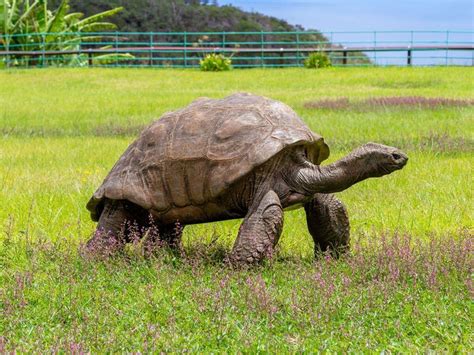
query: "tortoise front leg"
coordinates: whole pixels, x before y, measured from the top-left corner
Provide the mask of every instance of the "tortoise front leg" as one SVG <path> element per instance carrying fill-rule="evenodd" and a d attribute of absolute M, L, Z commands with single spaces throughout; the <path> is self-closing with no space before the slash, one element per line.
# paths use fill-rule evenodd
<path fill-rule="evenodd" d="M 108 200 L 106 201 L 95 232 L 92 238 L 87 243 L 84 250 L 86 254 L 98 256 L 109 256 L 123 249 L 125 242 L 125 230 L 129 214 L 122 201 L 112 200 Z"/>
<path fill-rule="evenodd" d="M 337 256 L 342 253 L 346 252 L 349 248 L 350 234 L 350 226 L 347 211 L 342 202 L 337 199 L 333 194 L 315 194 L 313 199 L 304 206 L 306 213 L 307 224 L 309 231 L 313 238 L 315 245 L 315 255 L 321 251 L 331 250 Z"/>
<path fill-rule="evenodd" d="M 109 256 L 122 250 L 126 243 L 139 241 L 144 233 L 150 228 L 148 216 L 148 212 L 139 206 L 125 200 L 106 200 L 103 210 L 98 222 L 97 228 L 93 236 L 87 243 L 84 250 L 88 254 L 105 256 Z"/>
<path fill-rule="evenodd" d="M 268 191 L 260 201 L 256 201 L 249 211 L 240 228 L 238 236 L 232 251 L 229 257 L 230 262 L 234 264 L 247 264 L 259 262 L 266 256 L 271 256 L 273 249 L 277 243 L 281 234 L 283 225 L 283 210 L 279 199 L 277 195 L 274 191 Z"/>

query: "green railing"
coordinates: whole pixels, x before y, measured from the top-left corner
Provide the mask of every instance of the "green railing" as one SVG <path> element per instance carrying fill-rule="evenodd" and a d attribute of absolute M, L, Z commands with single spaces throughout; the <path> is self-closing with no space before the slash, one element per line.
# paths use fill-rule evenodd
<path fill-rule="evenodd" d="M 309 53 L 317 51 L 327 52 L 334 65 L 473 65 L 473 39 L 474 31 L 370 31 L 348 32 L 306 32 L 156 32 L 48 33 L 33 33 L 13 35 L 0 35 L 0 65 L 4 67 L 37 67 L 56 66 L 155 67 L 194 68 L 199 66 L 199 61 L 208 53 L 221 53 L 232 58 L 233 66 L 237 68 L 270 67 L 292 67 L 301 66 Z"/>

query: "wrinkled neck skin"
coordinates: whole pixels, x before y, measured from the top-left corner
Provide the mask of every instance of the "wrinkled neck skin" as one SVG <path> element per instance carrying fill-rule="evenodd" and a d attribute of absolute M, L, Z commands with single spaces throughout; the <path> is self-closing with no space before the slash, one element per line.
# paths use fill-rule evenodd
<path fill-rule="evenodd" d="M 294 178 L 295 188 L 303 194 L 310 197 L 316 193 L 333 193 L 342 191 L 361 181 L 371 177 L 380 176 L 370 162 L 365 159 L 355 152 L 330 165 L 324 166 L 314 165 L 308 162 L 304 167 L 296 171 Z"/>
<path fill-rule="evenodd" d="M 314 197 L 315 193 L 332 193 L 342 191 L 357 183 L 370 177 L 385 175 L 384 171 L 379 171 L 375 162 L 364 155 L 364 150 L 357 149 L 342 159 L 330 165 L 325 166 L 313 165 L 304 154 L 304 147 L 299 148 L 289 153 L 284 151 L 277 155 L 242 179 L 231 188 L 228 193 L 222 196 L 220 203 L 228 206 L 228 210 L 243 214 L 250 210 L 255 201 L 259 201 L 263 194 L 271 190 L 275 191 L 280 199 L 283 208 L 297 208 Z"/>
<path fill-rule="evenodd" d="M 395 148 L 373 143 L 369 143 L 356 149 L 348 155 L 335 163 L 325 166 L 314 165 L 308 158 L 305 146 L 296 147 L 279 153 L 268 161 L 245 176 L 229 188 L 228 192 L 218 198 L 218 205 L 226 206 L 225 210 L 229 217 L 236 218 L 240 217 L 251 211 L 253 206 L 271 189 L 277 194 L 284 209 L 291 209 L 300 207 L 305 203 L 311 200 L 318 193 L 333 193 L 342 191 L 361 181 L 373 177 L 379 177 L 400 169 L 405 165 L 408 158 L 400 151 Z"/>

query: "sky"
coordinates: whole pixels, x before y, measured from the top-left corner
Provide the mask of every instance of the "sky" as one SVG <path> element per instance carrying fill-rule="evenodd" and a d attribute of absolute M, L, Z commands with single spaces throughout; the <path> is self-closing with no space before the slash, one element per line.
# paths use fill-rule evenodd
<path fill-rule="evenodd" d="M 317 29 L 326 32 L 332 31 L 405 30 L 473 30 L 474 0 L 354 0 L 350 1 L 336 0 L 254 0 L 218 0 L 219 5 L 231 4 L 244 10 L 260 12 L 265 14 L 284 19 L 293 24 L 299 24 L 307 28 Z"/>

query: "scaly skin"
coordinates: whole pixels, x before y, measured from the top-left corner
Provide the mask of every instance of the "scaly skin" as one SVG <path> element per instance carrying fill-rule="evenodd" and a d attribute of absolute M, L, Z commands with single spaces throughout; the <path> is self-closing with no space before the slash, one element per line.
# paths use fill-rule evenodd
<path fill-rule="evenodd" d="M 146 256 L 150 256 L 158 246 L 165 246 L 176 250 L 180 248 L 182 234 L 184 227 L 176 223 L 172 225 L 160 224 L 149 212 L 138 206 L 128 201 L 118 200 L 106 200 L 105 205 L 98 224 L 97 229 L 93 236 L 84 247 L 87 254 L 100 257 L 112 255 L 123 249 L 126 243 L 137 242 L 144 236 L 143 247 Z"/>
<path fill-rule="evenodd" d="M 235 246 L 229 258 L 234 263 L 255 263 L 269 255 L 278 241 L 283 224 L 283 209 L 304 206 L 307 216 L 308 228 L 315 242 L 315 250 L 332 250 L 338 253 L 348 250 L 349 240 L 349 223 L 347 213 L 343 204 L 329 193 L 345 190 L 356 183 L 371 177 L 379 177 L 403 168 L 408 159 L 404 153 L 394 148 L 373 143 L 369 143 L 357 149 L 342 159 L 330 165 L 322 167 L 313 164 L 306 159 L 304 147 L 282 152 L 232 186 L 227 193 L 202 206 L 192 206 L 194 213 L 188 216 L 180 210 L 161 214 L 151 211 L 155 223 L 163 229 L 163 236 L 173 248 L 179 247 L 181 231 L 176 235 L 172 222 L 179 221 L 182 225 L 237 218 L 244 218 Z M 99 222 L 98 233 L 88 244 L 93 249 L 99 248 L 98 239 L 103 238 L 105 249 L 120 249 L 129 236 L 125 233 L 125 238 L 118 237 L 123 233 L 124 221 L 146 229 L 149 225 L 147 211 L 129 202 L 108 200 Z M 157 239 L 151 239 L 148 243 L 150 250 Z M 124 203 L 135 207 L 123 208 Z"/>
<path fill-rule="evenodd" d="M 250 94 L 238 93 L 222 99 L 198 99 L 183 109 L 165 114 L 162 118 L 150 124 L 125 151 L 87 204 L 92 219 L 99 222 L 98 231 L 88 245 L 89 250 L 101 249 L 103 243 L 105 250 L 117 251 L 143 231 L 146 237 L 144 248 L 151 251 L 160 240 L 148 230 L 156 225 L 168 245 L 178 247 L 182 229 L 173 230 L 177 222 L 182 225 L 240 218 L 244 219 L 233 251 L 229 258 L 236 263 L 252 263 L 263 259 L 278 241 L 283 221 L 282 210 L 305 207 L 309 230 L 315 242 L 316 248 L 346 250 L 349 240 L 348 217 L 343 205 L 329 194 L 345 190 L 360 181 L 373 177 L 379 177 L 403 168 L 408 159 L 404 153 L 395 148 L 373 143 L 366 144 L 335 163 L 325 166 L 320 165 L 329 155 L 329 149 L 321 136 L 311 131 L 291 108 L 281 102 Z"/>
<path fill-rule="evenodd" d="M 241 226 L 234 246 L 232 252 L 229 257 L 230 262 L 234 264 L 251 264 L 260 261 L 265 257 L 273 255 L 273 249 L 277 243 L 281 234 L 283 225 L 283 210 L 277 195 L 273 190 L 269 190 L 265 195 L 257 204 L 250 209 Z"/>
<path fill-rule="evenodd" d="M 308 229 L 313 238 L 315 250 L 315 256 L 321 252 L 331 251 L 336 257 L 345 252 L 349 249 L 350 235 L 350 225 L 347 211 L 342 202 L 337 199 L 333 194 L 315 194 L 314 198 L 304 205 L 306 216 Z"/>

